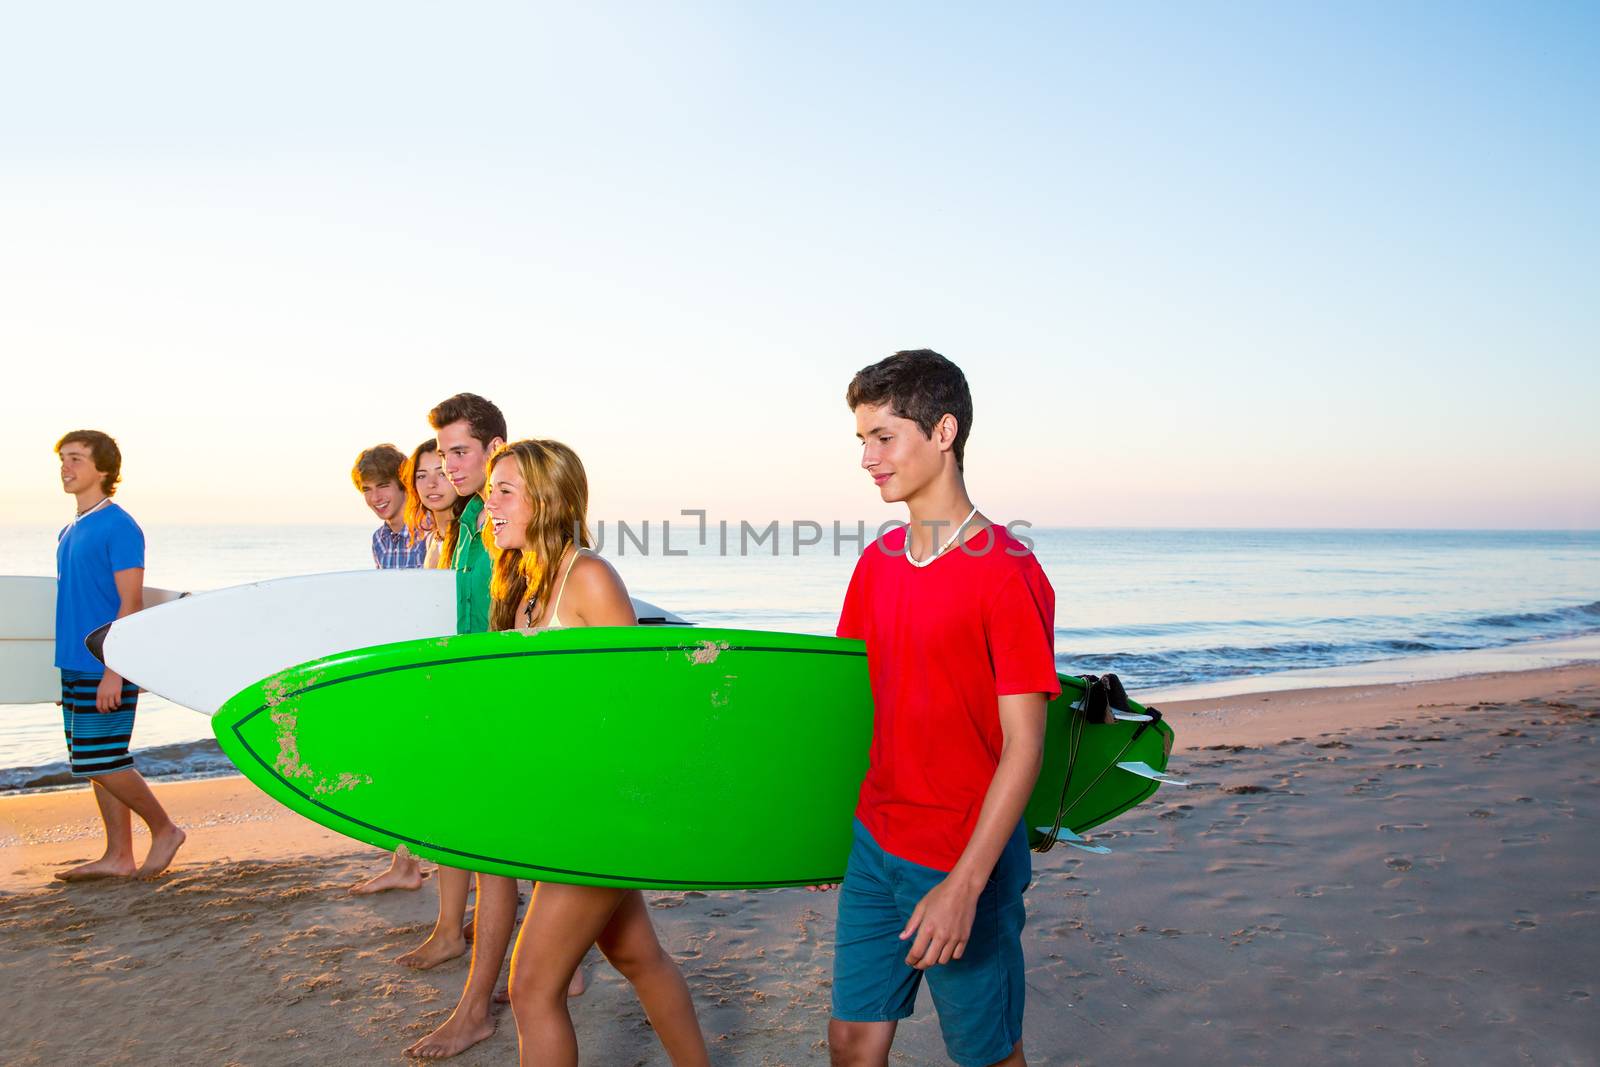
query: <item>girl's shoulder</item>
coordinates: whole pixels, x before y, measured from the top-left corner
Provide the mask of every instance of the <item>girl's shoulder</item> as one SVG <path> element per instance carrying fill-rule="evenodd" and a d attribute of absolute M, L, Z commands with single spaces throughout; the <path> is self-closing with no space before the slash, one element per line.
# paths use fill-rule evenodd
<path fill-rule="evenodd" d="M 586 587 L 591 589 L 614 583 L 620 583 L 620 577 L 613 566 L 606 559 L 586 549 L 578 552 L 570 564 L 566 579 L 569 591 Z"/>
<path fill-rule="evenodd" d="M 564 619 L 571 611 L 587 615 L 594 610 L 614 606 L 618 600 L 627 602 L 627 591 L 619 575 L 609 562 L 601 557 L 586 551 L 575 557 L 566 578 L 560 611 Z"/>

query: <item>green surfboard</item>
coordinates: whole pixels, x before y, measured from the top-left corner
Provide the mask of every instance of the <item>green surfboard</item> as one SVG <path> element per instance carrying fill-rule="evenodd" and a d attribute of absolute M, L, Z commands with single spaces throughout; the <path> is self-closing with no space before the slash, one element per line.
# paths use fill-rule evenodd
<path fill-rule="evenodd" d="M 871 740 L 872 711 L 863 643 L 825 637 L 727 629 L 651 626 L 475 634 L 378 646 L 311 661 L 245 688 L 212 718 L 218 742 L 239 770 L 280 803 L 342 834 L 389 850 L 399 847 L 450 866 L 530 879 L 650 889 L 714 889 L 795 886 L 840 880 L 849 849 L 853 811 Z M 1164 723 L 1085 725 L 1071 706 L 1083 683 L 1066 676 L 1064 696 L 1051 704 L 1046 768 L 1027 813 L 1029 827 L 1051 827 L 1063 802 L 1064 760 L 1076 752 L 1062 826 L 1082 832 L 1147 798 L 1158 783 L 1112 766 L 1119 759 L 1164 769 L 1171 733 Z"/>

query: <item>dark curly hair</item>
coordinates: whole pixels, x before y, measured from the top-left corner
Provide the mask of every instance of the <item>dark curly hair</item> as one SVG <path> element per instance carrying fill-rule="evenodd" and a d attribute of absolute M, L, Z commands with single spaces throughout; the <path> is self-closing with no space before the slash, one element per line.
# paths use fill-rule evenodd
<path fill-rule="evenodd" d="M 958 366 L 932 349 L 900 351 L 857 372 L 847 388 L 846 401 L 852 411 L 862 405 L 887 406 L 893 415 L 913 421 L 929 439 L 936 425 L 945 414 L 953 415 L 958 425 L 953 451 L 959 469 L 964 466 L 964 449 L 973 417 L 973 404 L 965 376 Z"/>

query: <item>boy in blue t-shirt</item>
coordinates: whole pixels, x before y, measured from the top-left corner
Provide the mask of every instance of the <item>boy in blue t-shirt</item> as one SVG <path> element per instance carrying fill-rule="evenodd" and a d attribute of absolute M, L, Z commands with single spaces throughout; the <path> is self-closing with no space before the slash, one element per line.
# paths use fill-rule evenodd
<path fill-rule="evenodd" d="M 99 859 L 56 874 L 57 879 L 68 881 L 127 876 L 151 877 L 165 871 L 185 839 L 134 766 L 129 750 L 139 688 L 95 660 L 84 646 L 84 638 L 99 627 L 141 609 L 144 567 L 144 536 L 136 522 L 111 499 L 120 476 L 121 454 L 113 438 L 99 431 L 81 430 L 68 433 L 56 444 L 63 489 L 77 498 L 77 514 L 57 537 L 56 666 L 61 670 L 63 721 L 72 775 L 90 779 L 105 829 L 106 851 Z M 137 813 L 148 825 L 152 843 L 143 865 L 135 866 L 130 811 Z"/>

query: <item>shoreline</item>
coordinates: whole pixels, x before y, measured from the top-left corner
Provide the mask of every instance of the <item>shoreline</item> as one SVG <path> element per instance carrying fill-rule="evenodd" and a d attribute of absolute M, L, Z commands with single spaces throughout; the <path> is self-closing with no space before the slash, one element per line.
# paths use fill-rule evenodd
<path fill-rule="evenodd" d="M 1313 667 L 1129 691 L 1141 703 L 1180 702 L 1283 691 L 1455 680 L 1480 675 L 1525 672 L 1600 661 L 1600 630 L 1568 637 L 1520 641 L 1449 652 L 1438 652 L 1383 658 L 1336 666 Z"/>
<path fill-rule="evenodd" d="M 1219 712 L 1231 703 L 1246 706 L 1268 705 L 1262 711 L 1303 704 L 1306 700 L 1349 700 L 1349 695 L 1422 684 L 1463 683 L 1476 678 L 1497 678 L 1586 665 L 1600 665 L 1600 631 L 1571 638 L 1529 641 L 1456 652 L 1391 658 L 1333 667 L 1309 668 L 1129 692 L 1140 703 L 1181 711 L 1189 709 Z M 237 775 L 210 736 L 187 741 L 167 742 L 134 749 L 135 759 L 155 760 L 167 770 L 145 774 L 151 784 L 209 780 Z M 86 784 L 71 778 L 65 761 L 0 769 L 0 798 L 88 788 Z M 185 762 L 202 759 L 202 767 L 184 767 Z M 1195 726 L 1219 717 L 1214 715 L 1197 718 Z M 1343 695 L 1312 698 L 1314 693 Z"/>

